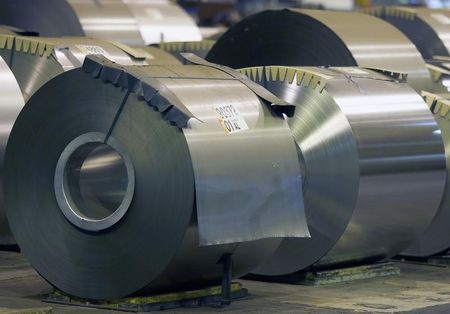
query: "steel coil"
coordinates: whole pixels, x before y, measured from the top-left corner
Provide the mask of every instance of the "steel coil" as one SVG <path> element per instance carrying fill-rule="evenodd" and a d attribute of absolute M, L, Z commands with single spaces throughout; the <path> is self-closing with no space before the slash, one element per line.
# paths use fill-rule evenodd
<path fill-rule="evenodd" d="M 19 86 L 13 74 L 8 67 L 5 61 L 0 56 L 0 89 L 1 93 L 0 102 L 0 123 L 1 127 L 0 134 L 0 170 L 1 174 L 0 179 L 0 244 L 5 245 L 16 244 L 11 234 L 9 226 L 6 218 L 6 214 L 4 209 L 3 182 L 3 175 L 5 170 L 4 165 L 4 160 L 6 145 L 13 125 L 15 120 L 23 106 L 24 102 Z"/>
<path fill-rule="evenodd" d="M 221 279 L 222 266 L 217 264 L 223 254 L 232 254 L 234 276 L 240 276 L 250 271 L 274 252 L 284 236 L 309 237 L 303 206 L 300 169 L 295 144 L 286 121 L 281 116 L 294 109 L 237 72 L 209 64 L 177 66 L 119 66 L 104 58 L 88 56 L 82 69 L 71 70 L 52 79 L 32 96 L 15 123 L 6 152 L 6 175 L 8 184 L 5 190 L 8 218 L 15 238 L 30 262 L 45 279 L 66 293 L 84 298 L 107 299 L 124 296 L 139 291 L 171 290 L 216 283 Z"/>
<path fill-rule="evenodd" d="M 3 24 L 17 27 L 26 30 L 38 32 L 42 36 L 54 37 L 65 36 L 86 36 L 97 38 L 114 40 L 131 45 L 146 45 L 168 41 L 178 41 L 201 40 L 202 36 L 193 19 L 180 7 L 168 0 L 44 0 L 38 1 L 22 0 L 2 1 L 0 5 L 0 18 Z"/>
<path fill-rule="evenodd" d="M 449 27 L 450 21 L 450 14 L 448 10 L 442 9 L 435 9 L 408 7 L 380 7 L 367 12 L 386 20 L 404 33 L 415 45 L 422 55 L 425 60 L 431 59 L 435 56 L 450 56 L 450 31 Z"/>
<path fill-rule="evenodd" d="M 402 253 L 402 255 L 424 257 L 444 252 L 450 248 L 450 231 L 448 227 L 448 222 L 450 219 L 450 186 L 448 182 L 450 170 L 450 149 L 449 145 L 450 141 L 450 126 L 448 118 L 448 114 L 450 110 L 450 106 L 449 95 L 438 95 L 425 92 L 421 92 L 423 96 L 430 108 L 432 113 L 438 124 L 445 145 L 447 169 L 446 184 L 445 189 L 441 199 L 439 210 L 433 221 L 424 233 Z"/>
<path fill-rule="evenodd" d="M 375 261 L 394 256 L 406 248 L 426 229 L 437 212 L 446 177 L 444 148 L 438 126 L 422 98 L 402 80 L 403 75 L 389 72 L 381 73 L 366 69 L 351 67 L 333 68 L 303 67 L 299 68 L 268 66 L 241 70 L 276 95 L 296 105 L 295 116 L 288 121 L 298 147 L 304 182 L 304 200 L 308 224 L 311 234 L 311 239 L 285 239 L 273 257 L 255 271 L 259 274 L 270 275 L 282 275 L 297 271 L 309 266 L 324 267 Z"/>
<path fill-rule="evenodd" d="M 180 62 L 168 53 L 153 47 L 143 47 L 135 49 L 119 43 L 81 37 L 59 38 L 50 38 L 6 35 L 0 34 L 0 54 L 7 62 L 10 68 L 13 72 L 21 88 L 25 101 L 46 82 L 61 73 L 81 66 L 86 55 L 95 54 L 100 54 L 120 64 L 128 65 L 161 64 L 180 64 Z"/>
<path fill-rule="evenodd" d="M 236 24 L 217 41 L 206 58 L 213 62 L 230 66 L 234 68 L 241 68 L 251 66 L 274 65 L 307 66 L 359 66 L 369 68 L 388 69 L 395 72 L 408 73 L 408 83 L 417 91 L 425 90 L 438 92 L 442 91 L 439 85 L 434 85 L 419 52 L 412 42 L 397 29 L 388 23 L 378 18 L 363 13 L 310 10 L 294 10 L 266 11 L 249 17 Z"/>

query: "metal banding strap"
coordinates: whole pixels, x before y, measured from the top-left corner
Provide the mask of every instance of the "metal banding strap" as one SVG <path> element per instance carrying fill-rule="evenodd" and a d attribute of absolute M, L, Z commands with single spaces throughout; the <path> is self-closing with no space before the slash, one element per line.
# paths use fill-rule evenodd
<path fill-rule="evenodd" d="M 104 40 L 102 41 L 108 42 L 112 44 L 126 53 L 130 56 L 136 59 L 138 59 L 145 60 L 147 56 L 146 55 L 144 52 L 141 52 L 129 46 L 116 41 L 108 40 Z"/>

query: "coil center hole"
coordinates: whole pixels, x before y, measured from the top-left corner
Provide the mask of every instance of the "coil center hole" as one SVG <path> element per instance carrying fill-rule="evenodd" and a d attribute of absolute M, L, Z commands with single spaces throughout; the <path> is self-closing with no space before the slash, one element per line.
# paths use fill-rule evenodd
<path fill-rule="evenodd" d="M 77 227 L 90 231 L 100 231 L 108 228 L 117 223 L 125 214 L 132 203 L 135 187 L 135 176 L 133 164 L 129 155 L 122 145 L 110 135 L 106 144 L 104 141 L 107 134 L 95 132 L 89 132 L 81 135 L 69 143 L 61 154 L 56 166 L 54 180 L 55 196 L 60 209 L 67 219 Z"/>
<path fill-rule="evenodd" d="M 71 208 L 79 215 L 88 219 L 95 220 L 100 220 L 109 216 L 118 209 L 125 196 L 129 180 L 125 163 L 122 157 L 115 149 L 108 145 L 103 143 L 87 143 L 77 148 L 68 159 L 64 172 L 65 180 L 65 193 Z"/>

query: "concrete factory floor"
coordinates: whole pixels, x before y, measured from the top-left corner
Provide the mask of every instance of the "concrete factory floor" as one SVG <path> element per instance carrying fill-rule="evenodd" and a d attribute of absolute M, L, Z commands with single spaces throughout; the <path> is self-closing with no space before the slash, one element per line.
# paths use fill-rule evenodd
<path fill-rule="evenodd" d="M 411 313 L 450 313 L 450 268 L 415 264 L 397 263 L 401 270 L 401 275 L 381 278 L 370 279 L 318 287 L 268 283 L 242 280 L 243 285 L 250 290 L 251 296 L 243 300 L 234 302 L 231 306 L 224 308 L 210 306 L 163 311 L 166 313 L 214 313 L 218 312 L 235 313 L 349 313 L 357 312 L 384 313 L 402 312 Z M 88 309 L 78 307 L 50 304 L 41 302 L 42 295 L 51 292 L 51 287 L 34 271 L 20 254 L 0 252 L 0 313 L 120 313 L 111 311 Z"/>

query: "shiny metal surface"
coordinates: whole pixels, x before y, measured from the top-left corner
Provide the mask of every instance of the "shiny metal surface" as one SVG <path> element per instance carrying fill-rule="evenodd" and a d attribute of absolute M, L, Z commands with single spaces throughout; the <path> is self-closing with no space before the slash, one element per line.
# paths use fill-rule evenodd
<path fill-rule="evenodd" d="M 65 217 L 72 223 L 83 230 L 92 231 L 99 231 L 104 230 L 114 225 L 124 216 L 131 204 L 135 189 L 135 174 L 131 159 L 120 143 L 111 136 L 97 132 L 90 132 L 81 135 L 69 143 L 61 154 L 56 166 L 54 182 L 55 197 Z"/>
<path fill-rule="evenodd" d="M 193 19 L 177 5 L 167 0 L 102 0 L 98 1 L 92 0 L 67 0 L 78 17 L 84 32 L 87 36 L 98 38 L 111 39 L 131 45 L 146 45 L 159 43 L 163 41 L 198 40 L 202 39 L 201 34 Z"/>
<path fill-rule="evenodd" d="M 146 43 L 141 34 L 138 21 L 134 16 L 125 2 L 121 0 L 102 0 L 98 1 L 90 0 L 67 0 L 67 2 L 72 8 L 85 35 L 94 38 L 115 40 L 130 45 L 145 45 Z"/>
<path fill-rule="evenodd" d="M 202 36 L 194 21 L 181 7 L 169 0 L 43 0 L 37 1 L 17 0 L 15 1 L 1 1 L 0 6 L 0 19 L 3 24 L 20 28 L 25 30 L 38 32 L 42 36 L 52 37 L 67 36 L 84 36 L 118 41 L 130 45 L 146 45 L 158 43 L 162 41 L 192 41 L 201 40 Z"/>
<path fill-rule="evenodd" d="M 437 212 L 446 179 L 445 162 L 442 139 L 437 125 L 423 100 L 412 88 L 394 78 L 363 68 L 266 67 L 252 73 L 251 69 L 246 72 L 278 96 L 297 105 L 295 116 L 288 121 L 299 149 L 299 158 L 303 166 L 305 208 L 311 239 L 285 239 L 275 255 L 254 272 L 267 275 L 279 275 L 291 273 L 312 265 L 319 267 L 341 264 L 380 260 L 398 254 L 414 241 L 428 226 Z"/>
<path fill-rule="evenodd" d="M 450 104 L 448 94 L 447 98 L 437 95 L 423 92 L 423 96 L 430 107 L 432 113 L 438 124 L 445 145 L 447 172 L 445 189 L 441 199 L 439 210 L 433 221 L 424 233 L 420 235 L 416 241 L 409 246 L 406 250 L 402 252 L 402 255 L 417 256 L 425 257 L 443 252 L 450 248 L 450 231 L 448 227 L 448 222 L 450 219 L 450 210 L 449 206 L 450 198 L 450 186 L 448 182 L 449 178 L 450 160 L 450 126 L 448 118 L 448 111 Z"/>
<path fill-rule="evenodd" d="M 83 36 L 84 33 L 75 13 L 67 1 L 63 0 L 42 0 L 38 1 L 22 0 L 16 0 L 14 1 L 0 1 L 0 19 L 2 24 L 15 27 L 27 31 L 33 31 L 39 33 L 40 36 L 52 37 L 69 36 Z"/>
<path fill-rule="evenodd" d="M 378 18 L 361 13 L 295 9 L 296 10 L 266 11 L 249 17 L 234 26 L 220 38 L 207 56 L 209 61 L 230 66 L 236 68 L 265 65 L 318 66 L 356 66 L 385 69 L 408 74 L 408 82 L 416 91 L 427 90 L 441 92 L 440 85 L 434 85 L 419 52 L 411 41 L 392 25 Z"/>
<path fill-rule="evenodd" d="M 8 186 L 6 190 L 9 220 L 16 239 L 25 255 L 42 276 L 61 290 L 76 296 L 98 299 L 109 299 L 147 290 L 179 289 L 216 283 L 221 281 L 222 267 L 218 262 L 225 252 L 233 255 L 233 276 L 245 275 L 276 250 L 282 239 L 276 238 L 217 245 L 199 246 L 205 235 L 200 227 L 204 218 L 211 226 L 218 220 L 222 222 L 215 234 L 223 236 L 232 229 L 232 236 L 249 234 L 255 238 L 263 234 L 268 237 L 287 235 L 286 219 L 297 226 L 295 232 L 303 236 L 308 233 L 299 193 L 286 193 L 301 189 L 300 169 L 294 143 L 285 120 L 277 116 L 248 87 L 225 72 L 208 66 L 147 66 L 114 68 L 113 63 L 89 56 L 83 69 L 74 69 L 52 79 L 33 95 L 15 124 L 7 152 L 7 166 Z M 112 136 L 130 157 L 136 177 L 133 199 L 125 215 L 112 226 L 99 232 L 87 232 L 77 227 L 62 214 L 53 190 L 56 165 L 63 151 L 76 138 L 90 132 L 105 134 L 104 143 Z M 220 106 L 232 106 L 241 113 L 241 121 L 217 115 Z M 243 120 L 249 129 L 230 133 L 223 127 L 230 121 L 243 127 Z M 195 114 L 181 129 L 173 124 L 181 117 L 186 119 L 186 108 Z M 211 207 L 203 208 L 209 201 L 216 201 Z M 228 238 L 221 242 L 231 242 L 237 239 Z"/>
<path fill-rule="evenodd" d="M 157 44 L 162 42 L 183 41 L 198 41 L 202 40 L 202 35 L 193 18 L 179 6 L 171 0 L 123 0 L 136 20 L 139 25 L 139 30 L 146 45 L 153 44 Z"/>
<path fill-rule="evenodd" d="M 5 61 L 0 56 L 0 91 L 1 95 L 0 100 L 0 173 L 2 174 L 0 178 L 0 244 L 6 245 L 15 243 L 10 231 L 4 208 L 4 200 L 3 189 L 4 185 L 3 176 L 5 170 L 4 165 L 4 159 L 7 141 L 14 123 L 20 111 L 24 105 L 24 101 L 20 91 L 20 89 L 14 76 L 8 67 Z"/>
<path fill-rule="evenodd" d="M 303 195 L 297 192 L 302 182 L 294 144 L 287 123 L 261 104 L 252 91 L 238 80 L 225 80 L 231 77 L 215 71 L 216 81 L 198 79 L 202 76 L 204 68 L 190 66 L 186 68 L 181 67 L 171 70 L 179 76 L 194 79 L 160 79 L 167 88 L 175 91 L 178 98 L 196 118 L 189 120 L 187 128 L 183 129 L 192 159 L 196 185 L 196 204 L 199 228 L 199 245 L 209 245 L 257 240 L 263 238 L 287 236 L 298 237 L 310 237 L 304 216 Z M 193 93 L 192 88 L 202 90 L 202 93 Z"/>
<path fill-rule="evenodd" d="M 102 54 L 111 60 L 121 64 L 134 64 L 138 65 L 149 64 L 175 64 L 179 63 L 174 57 L 156 48 L 142 48 L 150 51 L 143 55 L 132 48 L 111 42 L 80 37 L 62 38 L 50 38 L 19 36 L 3 33 L 0 36 L 4 45 L 0 47 L 0 55 L 5 61 L 13 73 L 14 84 L 19 84 L 23 96 L 20 102 L 26 101 L 45 83 L 61 73 L 81 66 L 86 55 L 93 54 Z M 1 234 L 0 243 L 13 244 L 14 240 L 8 228 L 4 212 L 0 208 L 0 220 Z M 14 121 L 13 116 L 17 116 L 24 103 L 20 105 L 13 104 L 14 110 L 10 115 L 6 114 L 2 115 L 11 123 L 10 129 Z M 9 134 L 9 129 L 5 127 L 5 132 Z M 4 109 L 10 106 L 4 105 Z M 5 137 L 5 145 L 8 138 Z M 10 97 L 4 100 L 9 101 Z"/>
<path fill-rule="evenodd" d="M 364 91 L 357 96 L 350 99 L 340 84 L 329 88 L 329 92 L 333 94 L 339 107 L 345 112 L 356 136 L 360 161 L 360 179 L 358 197 L 352 218 L 345 232 L 330 252 L 318 264 L 324 264 L 340 262 L 346 259 L 375 259 L 388 258 L 398 254 L 425 231 L 437 212 L 445 183 L 445 155 L 442 150 L 442 138 L 439 130 L 419 95 L 404 83 L 389 89 L 387 84 L 381 84 L 376 80 L 358 81 L 359 89 Z M 361 102 L 365 103 L 364 108 L 357 108 Z"/>
<path fill-rule="evenodd" d="M 145 47 L 135 49 L 118 43 L 107 41 L 81 37 L 59 38 L 50 38 L 19 36 L 0 35 L 4 40 L 4 45 L 0 47 L 0 54 L 7 62 L 15 76 L 20 86 L 26 100 L 46 82 L 61 73 L 81 66 L 86 55 L 95 54 L 100 54 L 111 60 L 120 64 L 127 65 L 162 64 L 179 64 L 179 62 L 168 54 L 155 48 Z"/>
<path fill-rule="evenodd" d="M 444 9 L 433 9 L 418 7 L 381 7 L 374 9 L 371 13 L 389 22 L 403 32 L 416 46 L 421 53 L 424 59 L 430 59 L 434 56 L 450 56 L 450 31 L 449 27 L 450 21 L 450 14 L 448 10 Z"/>

